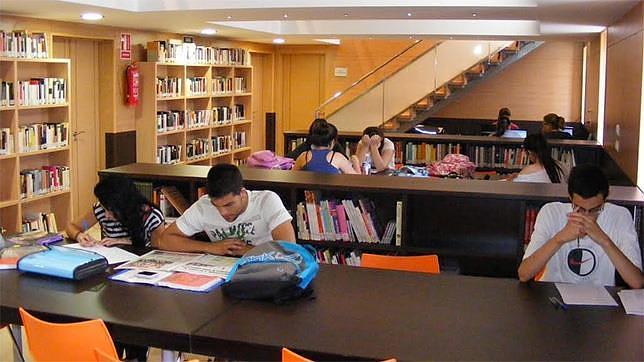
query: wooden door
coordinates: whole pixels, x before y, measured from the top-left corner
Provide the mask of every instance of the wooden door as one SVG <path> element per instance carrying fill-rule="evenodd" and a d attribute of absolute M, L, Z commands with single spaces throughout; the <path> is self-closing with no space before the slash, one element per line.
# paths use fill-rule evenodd
<path fill-rule="evenodd" d="M 86 39 L 66 38 L 55 37 L 54 42 L 54 57 L 71 58 L 71 86 L 69 90 L 72 104 L 71 115 L 72 177 L 72 199 L 74 214 L 73 219 L 89 211 L 95 199 L 93 192 L 94 186 L 98 180 L 99 160 L 99 78 L 99 47 L 100 41 Z"/>
<path fill-rule="evenodd" d="M 282 93 L 284 102 L 282 111 L 284 124 L 284 130 L 303 130 L 307 129 L 314 118 L 314 110 L 323 102 L 324 76 L 324 56 L 321 54 L 288 54 L 283 56 L 283 76 L 284 76 Z"/>

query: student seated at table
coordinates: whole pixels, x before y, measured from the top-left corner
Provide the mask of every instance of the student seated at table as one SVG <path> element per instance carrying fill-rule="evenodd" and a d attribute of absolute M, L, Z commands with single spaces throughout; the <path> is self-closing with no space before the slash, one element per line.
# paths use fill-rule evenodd
<path fill-rule="evenodd" d="M 332 150 L 335 143 L 335 135 L 337 135 L 337 131 L 335 131 L 333 126 L 325 121 L 317 122 L 311 127 L 308 138 L 310 145 L 310 150 L 303 152 L 296 160 L 292 170 L 303 170 L 323 173 L 340 174 L 338 173 L 357 174 L 351 163 L 343 154 Z"/>
<path fill-rule="evenodd" d="M 571 135 L 563 130 L 565 125 L 565 119 L 562 117 L 554 113 L 550 113 L 543 116 L 542 134 L 548 139 L 573 139 L 572 135 Z"/>
<path fill-rule="evenodd" d="M 509 108 L 505 107 L 499 109 L 497 120 L 492 123 L 495 127 L 501 119 L 506 119 L 508 125 L 507 129 L 514 130 L 518 130 L 519 126 L 513 122 L 511 120 L 511 112 Z"/>
<path fill-rule="evenodd" d="M 381 172 L 387 170 L 394 170 L 395 166 L 394 161 L 395 147 L 393 142 L 385 137 L 381 129 L 377 127 L 368 127 L 363 130 L 363 135 L 357 146 L 356 153 L 351 158 L 354 169 L 359 173 L 365 173 L 365 174 Z M 367 173 L 363 165 L 366 165 L 369 170 Z"/>
<path fill-rule="evenodd" d="M 526 137 L 523 144 L 523 148 L 527 151 L 530 164 L 522 169 L 519 174 L 514 177 L 511 181 L 518 182 L 553 183 L 558 183 L 565 182 L 565 173 L 561 164 L 552 158 L 550 149 L 544 136 L 540 134 L 534 134 Z"/>
<path fill-rule="evenodd" d="M 242 255 L 253 246 L 273 240 L 279 240 L 295 242 L 295 233 L 291 222 L 292 218 L 277 194 L 271 191 L 252 191 L 244 189 L 241 172 L 236 166 L 229 164 L 218 164 L 211 168 L 207 176 L 207 188 L 208 194 L 201 197 L 172 224 L 166 229 L 161 238 L 159 249 L 187 252 L 202 252 L 221 255 Z M 203 242 L 190 238 L 201 232 L 205 232 L 211 242 Z"/>
<path fill-rule="evenodd" d="M 162 212 L 142 195 L 130 179 L 120 176 L 109 176 L 100 180 L 94 187 L 94 194 L 98 200 L 93 206 L 92 210 L 77 220 L 73 221 L 67 225 L 66 230 L 68 237 L 78 242 L 84 246 L 92 246 L 98 244 L 106 246 L 119 245 L 132 245 L 136 248 L 143 248 L 149 246 L 157 246 L 165 221 Z M 88 234 L 87 230 L 98 222 L 101 228 L 102 240 L 98 241 Z"/>
<path fill-rule="evenodd" d="M 329 124 L 333 132 L 332 137 L 334 141 L 333 145 L 332 150 L 345 156 L 346 158 L 346 153 L 344 147 L 339 143 L 337 139 L 338 133 L 336 126 L 332 124 L 321 118 L 317 118 L 311 123 L 306 141 L 297 146 L 294 150 L 288 152 L 286 156 L 295 160 L 303 153 L 311 150 L 311 136 L 313 128 L 317 125 L 323 123 Z"/>
<path fill-rule="evenodd" d="M 611 286 L 615 285 L 616 271 L 631 288 L 642 288 L 642 263 L 638 238 L 631 215 L 626 208 L 606 202 L 609 190 L 608 180 L 600 169 L 593 165 L 581 165 L 572 169 L 568 182 L 569 203 L 554 202 L 544 205 L 539 212 L 531 239 L 518 270 L 519 280 L 526 282 L 543 270 L 541 281 L 579 283 L 591 283 Z"/>

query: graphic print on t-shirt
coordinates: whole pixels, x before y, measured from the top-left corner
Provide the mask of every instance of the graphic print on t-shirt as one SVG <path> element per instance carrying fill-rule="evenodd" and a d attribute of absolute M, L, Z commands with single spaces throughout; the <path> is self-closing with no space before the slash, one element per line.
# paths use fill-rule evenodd
<path fill-rule="evenodd" d="M 255 236 L 255 227 L 253 223 L 247 222 L 232 225 L 228 227 L 219 228 L 209 231 L 212 240 L 217 241 L 227 239 L 238 239 L 248 243 L 252 240 L 246 236 Z"/>
<path fill-rule="evenodd" d="M 592 250 L 585 248 L 575 248 L 570 251 L 567 258 L 567 262 L 569 270 L 578 275 L 583 277 L 588 275 L 592 273 L 595 269 L 597 260 L 595 255 Z"/>

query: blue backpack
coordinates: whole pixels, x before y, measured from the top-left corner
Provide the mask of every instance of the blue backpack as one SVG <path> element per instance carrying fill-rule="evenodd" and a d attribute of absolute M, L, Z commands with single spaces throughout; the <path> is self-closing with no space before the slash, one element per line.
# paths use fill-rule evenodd
<path fill-rule="evenodd" d="M 242 299 L 256 299 L 271 300 L 279 304 L 292 300 L 311 295 L 313 290 L 310 284 L 317 274 L 319 267 L 313 254 L 303 246 L 293 243 L 281 241 L 271 241 L 253 248 L 243 255 L 236 263 L 228 275 L 222 289 L 228 295 Z"/>

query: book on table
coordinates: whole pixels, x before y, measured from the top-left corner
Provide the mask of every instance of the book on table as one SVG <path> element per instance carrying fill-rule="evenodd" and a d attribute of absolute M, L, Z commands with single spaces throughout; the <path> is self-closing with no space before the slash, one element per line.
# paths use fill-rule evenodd
<path fill-rule="evenodd" d="M 139 283 L 200 292 L 209 291 L 222 284 L 238 258 L 204 254 L 184 253 L 154 250 L 133 261 L 123 264 L 114 269 L 123 270 L 109 277 L 110 279 L 132 283 Z"/>

